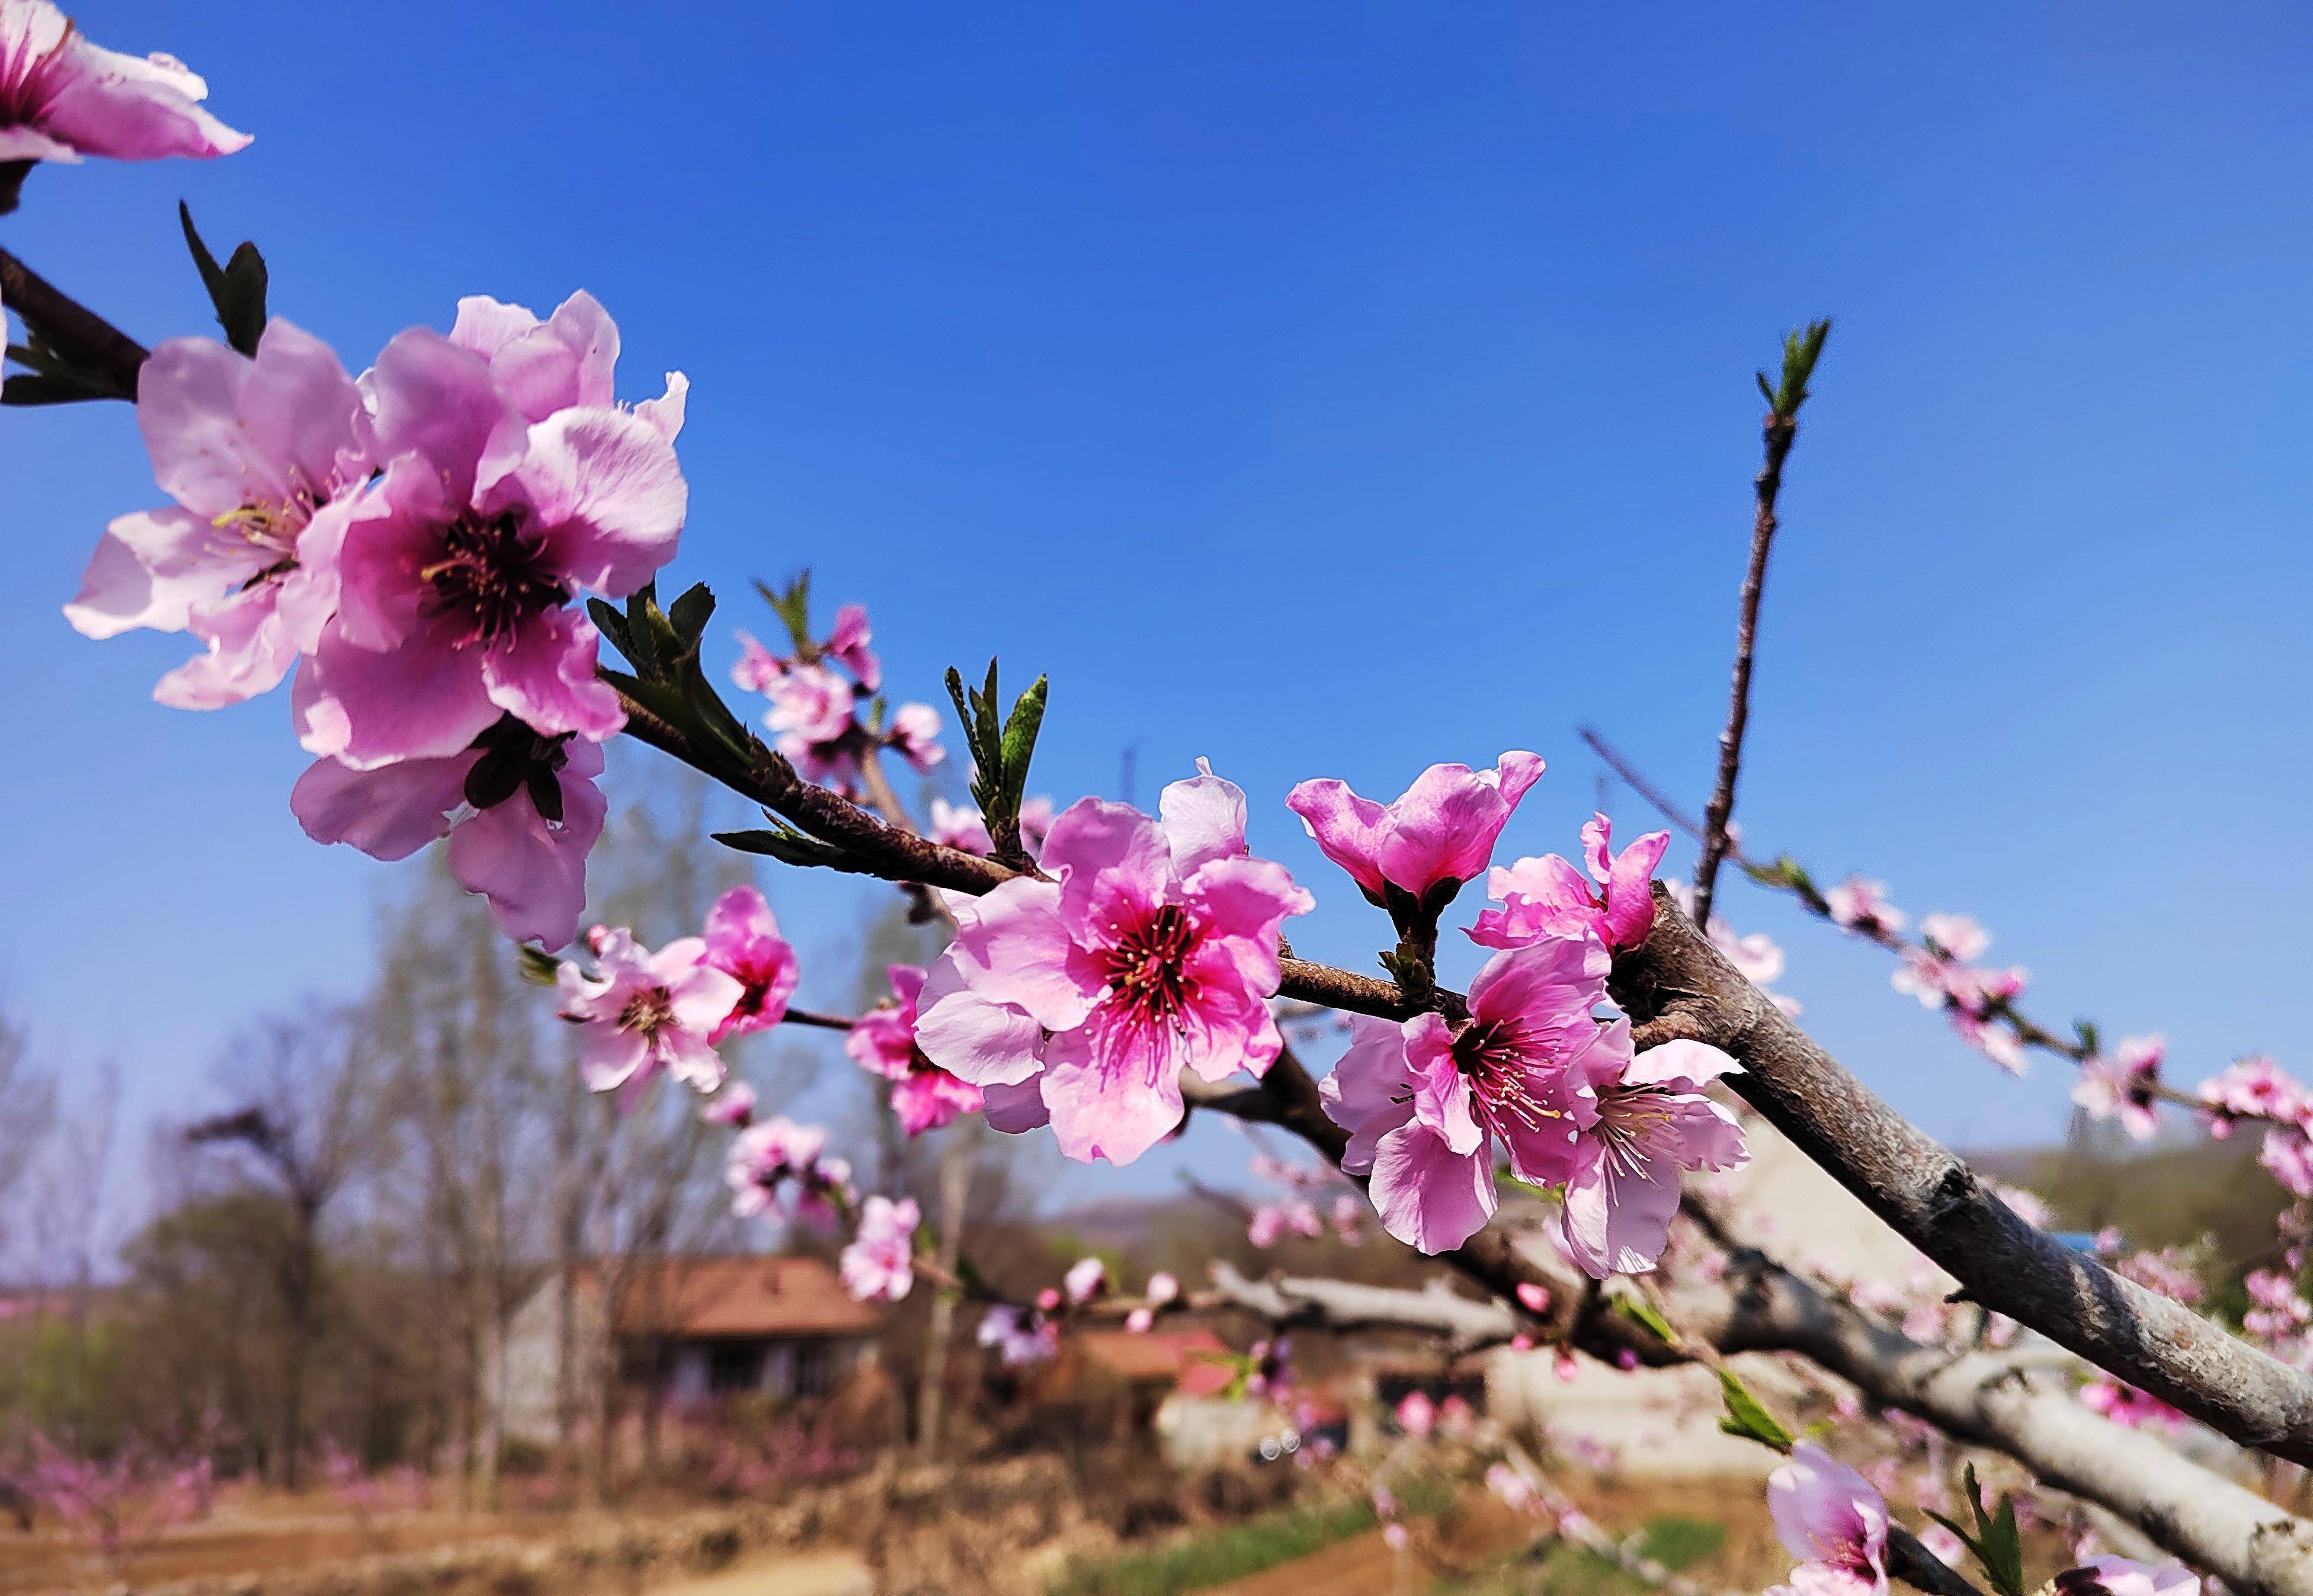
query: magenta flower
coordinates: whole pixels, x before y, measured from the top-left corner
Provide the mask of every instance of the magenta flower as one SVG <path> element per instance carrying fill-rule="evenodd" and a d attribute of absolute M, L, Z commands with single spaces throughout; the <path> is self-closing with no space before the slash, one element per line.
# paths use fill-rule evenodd
<path fill-rule="evenodd" d="M 849 602 L 839 608 L 832 630 L 820 648 L 823 655 L 834 659 L 850 671 L 864 692 L 873 695 L 881 687 L 881 668 L 876 655 L 867 647 L 872 636 L 868 616 L 864 605 Z"/>
<path fill-rule="evenodd" d="M 1405 1243 L 1433 1255 L 1458 1246 L 1483 1226 L 1497 1206 L 1493 1144 L 1498 1141 L 1519 1179 L 1553 1185 L 1573 1173 L 1577 1133 L 1596 1111 L 1576 1091 L 1590 1075 L 1574 1072 L 1595 1050 L 1612 1062 L 1601 1074 L 1614 1075 L 1630 1057 L 1627 1022 L 1601 1027 L 1592 1013 L 1605 1002 L 1609 954 L 1597 940 L 1561 938 L 1498 953 L 1480 971 L 1469 991 L 1470 1018 L 1457 1027 L 1429 1012 L 1392 1029 L 1384 1022 L 1354 1024 L 1352 1045 L 1320 1089 L 1328 1114 L 1352 1134 L 1341 1167 L 1351 1174 L 1371 1174 L 1369 1191 L 1385 1228 Z"/>
<path fill-rule="evenodd" d="M 0 0 L 0 162 L 77 162 L 84 153 L 128 161 L 173 156 L 205 158 L 233 153 L 251 143 L 251 136 L 227 127 L 197 103 L 207 98 L 207 83 L 174 58 L 159 53 L 139 59 L 90 44 L 50 0 Z"/>
<path fill-rule="evenodd" d="M 912 1137 L 948 1124 L 965 1112 L 979 1112 L 984 1104 L 981 1089 L 931 1063 L 916 1045 L 918 1004 L 927 978 L 925 969 L 907 964 L 887 967 L 895 1001 L 872 1009 L 854 1022 L 845 1039 L 845 1052 L 864 1068 L 891 1081 L 891 1105 L 904 1135 Z"/>
<path fill-rule="evenodd" d="M 1338 779 L 1310 780 L 1296 785 L 1286 800 L 1329 859 L 1350 873 L 1369 900 L 1386 907 L 1385 890 L 1393 886 L 1420 904 L 1438 890 L 1449 899 L 1461 884 L 1486 871 L 1497 838 L 1525 794 L 1543 772 L 1544 760 L 1531 752 L 1504 752 L 1495 769 L 1478 773 L 1461 764 L 1432 765 L 1397 801 L 1385 806 L 1360 797 Z"/>
<path fill-rule="evenodd" d="M 1489 896 L 1504 907 L 1482 911 L 1464 934 L 1482 945 L 1499 949 L 1524 946 L 1543 938 L 1595 934 L 1611 950 L 1632 949 L 1645 941 L 1654 923 L 1651 876 L 1669 842 L 1668 831 L 1649 833 L 1616 855 L 1611 851 L 1611 821 L 1599 813 L 1581 829 L 1588 875 L 1558 855 L 1523 858 L 1508 868 L 1496 866 L 1489 872 Z"/>
<path fill-rule="evenodd" d="M 178 502 L 169 508 L 118 517 L 101 539 L 66 619 L 84 636 L 103 639 L 134 628 L 190 632 L 208 648 L 162 679 L 154 696 L 162 703 L 186 708 L 215 708 L 272 688 L 317 641 L 338 601 L 338 552 L 372 462 L 371 430 L 360 391 L 325 345 L 279 318 L 267 325 L 253 360 L 207 338 L 173 338 L 156 348 L 140 373 L 136 417 L 161 487 Z"/>
<path fill-rule="evenodd" d="M 777 923 L 760 890 L 743 882 L 726 890 L 709 909 L 703 926 L 708 962 L 740 982 L 741 995 L 708 1039 L 713 1042 L 771 1028 L 781 1022 L 799 978 L 798 961 L 791 945 L 780 936 Z"/>
<path fill-rule="evenodd" d="M 1804 1560 L 1791 1575 L 1791 1586 L 1803 1596 L 1884 1596 L 1887 1589 L 1886 1541 L 1890 1520 L 1883 1497 L 1860 1474 L 1834 1460 L 1819 1443 L 1803 1440 L 1794 1448 L 1790 1460 L 1770 1475 L 1767 1495 L 1776 1531 L 1787 1550 Z"/>
<path fill-rule="evenodd" d="M 340 557 L 339 609 L 296 688 L 303 745 L 358 767 L 456 753 L 506 712 L 544 734 L 575 733 L 600 741 L 624 724 L 615 692 L 595 678 L 598 633 L 569 603 L 581 589 L 620 598 L 644 585 L 675 551 L 688 493 L 672 447 L 654 425 L 616 408 L 562 408 L 532 425 L 506 399 L 481 359 L 428 329 L 414 329 L 391 340 L 365 381 L 375 400 L 378 456 L 391 460 L 382 479 L 357 501 Z"/>
<path fill-rule="evenodd" d="M 739 980 L 710 962 L 708 944 L 701 937 L 681 938 L 655 953 L 637 943 L 627 930 L 596 926 L 586 938 L 599 971 L 591 978 L 568 960 L 559 966 L 560 1015 L 587 1027 L 580 1064 L 583 1079 L 592 1092 L 621 1090 L 621 1107 L 631 1108 L 652 1078 L 663 1070 L 706 1095 L 721 1086 L 725 1068 L 709 1040 L 744 994 Z"/>
<path fill-rule="evenodd" d="M 1418 1439 L 1428 1437 L 1434 1428 L 1437 1417 L 1436 1405 L 1422 1392 L 1417 1390 L 1408 1393 L 1398 1404 L 1393 1416 L 1400 1430 L 1407 1435 Z"/>
<path fill-rule="evenodd" d="M 1037 1080 L 1058 1140 L 1069 1157 L 1129 1162 L 1175 1128 L 1183 1112 L 1177 1075 L 1183 1067 L 1217 1081 L 1240 1068 L 1263 1073 L 1282 1046 L 1266 1001 L 1277 990 L 1280 922 L 1314 906 L 1280 864 L 1244 856 L 1242 792 L 1209 776 L 1167 786 L 1161 823 L 1126 806 L 1087 797 L 1056 820 L 1042 856 L 1051 881 L 1016 878 L 960 910 L 958 933 L 926 985 L 917 1040 L 932 1061 L 983 1089 Z"/>
<path fill-rule="evenodd" d="M 2080 1402 L 2110 1421 L 2129 1428 L 2151 1427 L 2177 1433 L 2190 1424 L 2185 1414 L 2150 1394 L 2101 1374 L 2079 1389 L 2078 1396 Z"/>
<path fill-rule="evenodd" d="M 2292 1276 L 2274 1270 L 2262 1268 L 2250 1271 L 2243 1281 L 2251 1306 L 2242 1318 L 2246 1329 L 2269 1341 L 2298 1334 L 2313 1320 L 2313 1306 L 2298 1291 Z"/>
<path fill-rule="evenodd" d="M 2259 1055 L 2243 1058 L 2212 1078 L 2202 1083 L 2197 1092 L 2212 1136 L 2221 1140 L 2229 1136 L 2238 1120 L 2265 1119 L 2289 1124 L 2305 1119 L 2312 1107 L 2303 1089 L 2270 1057 Z"/>
<path fill-rule="evenodd" d="M 2138 1140 L 2150 1139 L 2157 1130 L 2159 1072 L 2165 1057 L 2166 1037 L 2158 1035 L 2126 1039 L 2115 1048 L 2111 1060 L 2093 1057 L 2082 1062 L 2071 1097 L 2075 1103 L 2098 1118 L 2117 1118 L 2130 1136 Z"/>
<path fill-rule="evenodd" d="M 486 895 L 501 926 L 510 937 L 558 950 L 572 942 L 585 899 L 585 859 L 603 828 L 607 804 L 594 784 L 605 765 L 600 747 L 581 739 L 541 737 L 508 716 L 459 755 L 440 759 L 417 759 L 361 771 L 328 757 L 315 762 L 292 788 L 291 810 L 308 836 L 321 843 L 347 843 L 380 860 L 401 860 L 446 834 L 451 873 L 468 890 Z"/>
<path fill-rule="evenodd" d="M 827 1133 L 822 1126 L 798 1124 L 781 1116 L 748 1126 L 734 1139 L 726 1162 L 726 1180 L 734 1192 L 733 1213 L 743 1219 L 765 1213 L 782 1189 L 789 1193 L 794 1209 L 799 1215 L 822 1218 L 851 1201 L 849 1162 L 826 1155 Z"/>
<path fill-rule="evenodd" d="M 929 805 L 931 823 L 928 835 L 933 842 L 985 857 L 992 849 L 992 841 L 983 819 L 974 809 L 953 804 L 935 796 Z"/>
<path fill-rule="evenodd" d="M 1845 929 L 1865 934 L 1878 931 L 1891 934 L 1902 931 L 1907 917 L 1887 900 L 1886 883 L 1852 875 L 1844 881 L 1827 890 L 1824 894 L 1832 921 Z"/>
<path fill-rule="evenodd" d="M 1067 1269 L 1063 1278 L 1063 1291 L 1067 1301 L 1073 1305 L 1082 1305 L 1108 1290 L 1108 1278 L 1104 1263 L 1097 1257 L 1086 1257 Z"/>
<path fill-rule="evenodd" d="M 1051 1320 L 1007 1304 L 993 1307 L 982 1320 L 976 1335 L 981 1346 L 997 1349 L 1003 1364 L 1012 1368 L 1050 1360 L 1058 1351 L 1058 1328 Z"/>
<path fill-rule="evenodd" d="M 583 290 L 572 294 L 543 322 L 524 307 L 504 303 L 484 295 L 461 298 L 449 342 L 482 358 L 500 392 L 529 423 L 541 422 L 561 410 L 576 408 L 615 409 L 614 373 L 620 343 L 617 327 L 599 303 Z M 689 383 L 681 373 L 667 373 L 664 396 L 633 406 L 631 410 L 672 444 L 682 426 Z"/>
<path fill-rule="evenodd" d="M 927 773 L 945 759 L 945 750 L 937 741 L 942 723 L 939 713 L 929 705 L 913 702 L 901 705 L 893 714 L 885 736 L 886 742 L 920 773 Z"/>
<path fill-rule="evenodd" d="M 911 1290 L 914 1236 L 921 1217 L 918 1204 L 910 1197 L 895 1202 L 882 1195 L 870 1195 L 864 1203 L 855 1240 L 840 1254 L 840 1267 L 844 1285 L 855 1299 L 900 1301 Z"/>
<path fill-rule="evenodd" d="M 2053 1583 L 2058 1596 L 2201 1596 L 2201 1577 L 2181 1565 L 2150 1565 L 2112 1556 L 2089 1557 L 2080 1566 L 2060 1573 Z"/>
<path fill-rule="evenodd" d="M 1568 1254 L 1595 1278 L 1651 1270 L 1667 1243 L 1669 1223 L 1679 1207 L 1682 1173 L 1693 1170 L 1733 1171 L 1748 1162 L 1743 1133 L 1732 1113 L 1703 1093 L 1705 1083 L 1740 1066 L 1717 1048 L 1691 1041 L 1673 1041 L 1629 1057 L 1626 1027 L 1609 1027 L 1609 1045 L 1592 1048 L 1569 1067 L 1592 1112 L 1579 1116 L 1579 1131 L 1559 1215 L 1561 1240 Z"/>
<path fill-rule="evenodd" d="M 743 1081 L 734 1081 L 730 1083 L 700 1110 L 700 1119 L 706 1123 L 729 1126 L 743 1130 L 753 1124 L 758 1098 L 753 1089 Z"/>

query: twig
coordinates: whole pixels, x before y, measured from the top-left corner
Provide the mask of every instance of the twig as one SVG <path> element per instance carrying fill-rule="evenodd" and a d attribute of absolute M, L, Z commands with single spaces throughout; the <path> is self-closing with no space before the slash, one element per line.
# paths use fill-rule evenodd
<path fill-rule="evenodd" d="M 1693 881 L 1697 923 L 1708 925 L 1718 870 L 1726 852 L 1748 712 L 1757 620 L 1767 562 L 1778 522 L 1776 509 L 1784 464 L 1797 435 L 1799 408 L 1807 397 L 1806 386 L 1829 327 L 1828 321 L 1815 324 L 1804 334 L 1787 338 L 1781 387 L 1769 395 L 1772 406 L 1763 425 L 1763 466 L 1755 480 L 1755 521 L 1748 561 L 1740 596 L 1738 625 L 1727 723 L 1719 741 L 1719 755 L 1714 788 L 1705 810 L 1702 846 Z"/>
<path fill-rule="evenodd" d="M 89 374 L 111 383 L 110 397 L 136 401 L 139 372 L 149 352 L 110 323 L 57 290 L 8 251 L 0 249 L 0 302 L 17 312 L 31 335 Z"/>

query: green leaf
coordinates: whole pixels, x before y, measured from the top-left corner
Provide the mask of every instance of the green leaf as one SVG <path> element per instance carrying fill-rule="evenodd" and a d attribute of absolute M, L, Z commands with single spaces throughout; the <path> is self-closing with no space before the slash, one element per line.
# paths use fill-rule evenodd
<path fill-rule="evenodd" d="M 1782 1453 L 1790 1452 L 1796 1442 L 1786 1427 L 1755 1399 L 1735 1373 L 1721 1368 L 1719 1377 L 1728 1414 L 1719 1425 L 1722 1432 L 1755 1440 Z"/>
<path fill-rule="evenodd" d="M 676 639 L 688 648 L 695 650 L 702 638 L 707 623 L 714 612 L 716 601 L 710 590 L 703 583 L 695 584 L 676 599 L 667 613 Z"/>
<path fill-rule="evenodd" d="M 180 223 L 189 250 L 229 346 L 242 355 L 253 357 L 266 325 L 269 273 L 254 242 L 242 241 L 222 267 L 198 233 L 186 205 L 180 202 Z"/>
<path fill-rule="evenodd" d="M 588 614 L 600 631 L 631 664 L 633 660 L 625 618 L 617 609 L 602 599 L 590 597 L 585 601 Z"/>
<path fill-rule="evenodd" d="M 842 850 L 788 828 L 711 833 L 714 840 L 735 850 L 770 857 L 789 864 L 805 867 L 843 868 L 849 859 Z"/>
<path fill-rule="evenodd" d="M 1681 1345 L 1681 1339 L 1667 1321 L 1650 1303 L 1633 1296 L 1623 1296 L 1616 1299 L 1616 1307 L 1623 1312 L 1646 1328 L 1667 1346 L 1676 1347 Z"/>
<path fill-rule="evenodd" d="M 1995 1515 L 1982 1539 L 1979 1557 L 1987 1574 L 2001 1596 L 2026 1596 L 2020 1531 L 2012 1496 L 2003 1494 Z"/>
<path fill-rule="evenodd" d="M 75 378 L 40 373 L 7 375 L 0 383 L 0 405 L 28 407 L 82 402 L 120 397 L 108 388 L 100 388 Z"/>
<path fill-rule="evenodd" d="M 1807 387 L 1832 324 L 1827 318 L 1785 336 L 1781 383 L 1771 390 L 1764 373 L 1758 373 L 1759 387 L 1768 399 L 1774 416 L 1787 422 L 1794 418 L 1809 395 Z"/>
<path fill-rule="evenodd" d="M 532 984 L 551 987 L 557 985 L 560 961 L 535 944 L 526 943 L 516 944 L 518 970 L 523 979 Z"/>

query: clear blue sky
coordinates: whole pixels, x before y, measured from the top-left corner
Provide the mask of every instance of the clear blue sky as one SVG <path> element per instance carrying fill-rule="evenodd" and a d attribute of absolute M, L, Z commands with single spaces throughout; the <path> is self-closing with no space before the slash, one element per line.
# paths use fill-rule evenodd
<path fill-rule="evenodd" d="M 255 235 L 272 262 L 275 305 L 363 365 L 386 337 L 480 291 L 543 308 L 585 285 L 620 320 L 630 398 L 688 371 L 692 518 L 674 577 L 708 579 L 752 625 L 743 578 L 814 566 L 822 594 L 868 603 L 895 690 L 932 699 L 950 662 L 1053 673 L 1040 785 L 1063 798 L 1116 787 L 1121 750 L 1139 748 L 1142 801 L 1202 752 L 1253 795 L 1256 846 L 1286 859 L 1324 899 L 1301 948 L 1362 968 L 1385 933 L 1280 805 L 1295 779 L 1332 774 L 1387 797 L 1423 764 L 1532 746 L 1552 761 L 1502 855 L 1570 846 L 1596 771 L 1571 729 L 1595 720 L 1691 802 L 1701 795 L 1719 719 L 1761 407 L 1749 380 L 1790 324 L 1839 319 L 1786 493 L 1740 815 L 1754 840 L 1888 880 L 1902 906 L 1974 911 L 2032 972 L 2043 1012 L 2171 1033 L 2183 1080 L 2254 1048 L 2309 1068 L 2308 715 L 2313 438 L 2313 26 L 2295 6 L 1530 7 L 1410 4 L 1015 8 L 409 4 L 375 8 L 88 2 L 79 20 L 103 44 L 182 55 L 256 145 L 224 162 L 41 171 L 0 241 L 148 340 L 207 326 L 171 210 L 183 195 L 216 242 Z M 285 804 L 301 759 L 282 695 L 207 717 L 148 702 L 178 639 L 80 640 L 57 614 L 108 516 L 155 500 L 125 406 L 0 417 L 0 535 L 12 558 L 0 636 L 11 757 L 0 767 L 0 982 L 57 1059 L 118 1057 L 145 1110 L 181 1099 L 238 1019 L 359 980 L 389 868 L 303 841 Z M 1787 943 L 1790 990 L 1837 1054 L 1939 1135 L 1983 1143 L 2054 1133 L 2068 1083 L 2051 1063 L 2011 1083 L 1886 987 L 1885 961 L 1737 884 L 1728 912 Z M 836 961 L 852 896 L 773 883 L 806 951 Z"/>

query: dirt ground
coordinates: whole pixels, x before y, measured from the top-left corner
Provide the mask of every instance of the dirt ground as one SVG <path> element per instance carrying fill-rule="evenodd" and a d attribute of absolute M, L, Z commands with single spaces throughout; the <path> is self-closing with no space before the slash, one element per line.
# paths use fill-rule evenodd
<path fill-rule="evenodd" d="M 875 1585 L 872 1573 L 856 1554 L 841 1551 L 824 1551 L 747 1559 L 717 1574 L 648 1586 L 646 1596 L 871 1596 Z"/>

